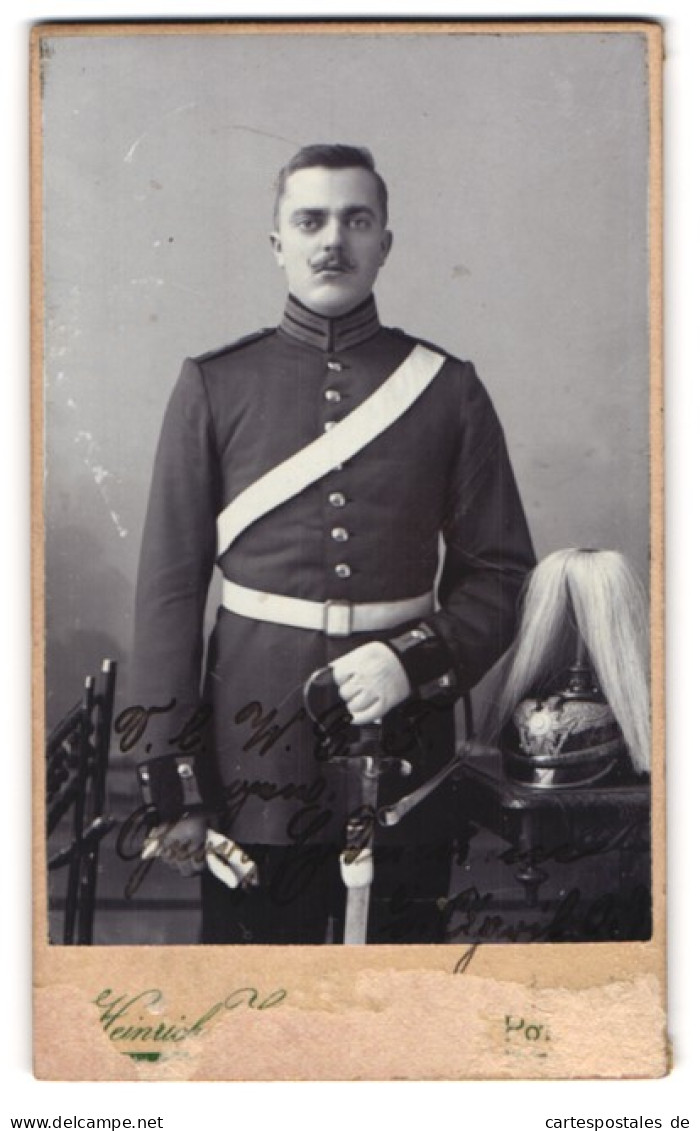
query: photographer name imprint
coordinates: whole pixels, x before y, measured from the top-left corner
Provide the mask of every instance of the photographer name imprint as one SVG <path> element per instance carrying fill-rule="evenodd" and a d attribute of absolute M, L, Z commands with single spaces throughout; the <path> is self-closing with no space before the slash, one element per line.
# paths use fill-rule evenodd
<path fill-rule="evenodd" d="M 161 1004 L 164 999 L 163 992 L 156 988 L 144 990 L 131 996 L 127 993 L 118 994 L 110 988 L 103 989 L 93 1001 L 100 1011 L 99 1022 L 111 1041 L 133 1043 L 159 1050 L 202 1036 L 217 1017 L 240 1008 L 261 1012 L 280 1006 L 287 996 L 287 990 L 280 988 L 266 994 L 251 986 L 244 986 L 234 990 L 225 998 L 209 1006 L 198 1016 L 190 1018 L 181 1013 L 176 1021 L 159 1017 Z"/>

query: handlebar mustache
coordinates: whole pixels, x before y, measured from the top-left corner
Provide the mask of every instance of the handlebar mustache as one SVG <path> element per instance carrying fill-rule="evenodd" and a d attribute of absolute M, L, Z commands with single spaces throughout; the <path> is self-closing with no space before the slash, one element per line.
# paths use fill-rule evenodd
<path fill-rule="evenodd" d="M 348 271 L 354 270 L 354 263 L 344 257 L 334 256 L 328 256 L 321 260 L 311 262 L 311 267 L 314 272 L 320 272 L 329 269 Z"/>

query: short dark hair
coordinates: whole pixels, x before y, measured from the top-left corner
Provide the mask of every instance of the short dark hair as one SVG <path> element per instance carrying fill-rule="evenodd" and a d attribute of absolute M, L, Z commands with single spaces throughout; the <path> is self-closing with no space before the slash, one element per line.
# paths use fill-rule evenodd
<path fill-rule="evenodd" d="M 382 224 L 386 225 L 388 218 L 388 191 L 384 180 L 376 170 L 373 155 L 367 148 L 335 143 L 337 144 L 314 144 L 302 147 L 282 168 L 277 176 L 273 215 L 275 224 L 279 223 L 279 206 L 289 178 L 293 173 L 306 168 L 321 167 L 336 169 L 357 167 L 364 168 L 373 175 L 376 183 L 380 207 Z"/>

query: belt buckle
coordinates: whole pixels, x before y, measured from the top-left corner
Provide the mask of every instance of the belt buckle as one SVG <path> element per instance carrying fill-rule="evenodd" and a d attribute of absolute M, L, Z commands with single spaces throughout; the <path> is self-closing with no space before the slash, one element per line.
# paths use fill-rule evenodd
<path fill-rule="evenodd" d="M 330 637 L 345 637 L 352 634 L 353 605 L 347 600 L 342 599 L 338 600 L 328 600 L 323 603 L 323 632 Z"/>

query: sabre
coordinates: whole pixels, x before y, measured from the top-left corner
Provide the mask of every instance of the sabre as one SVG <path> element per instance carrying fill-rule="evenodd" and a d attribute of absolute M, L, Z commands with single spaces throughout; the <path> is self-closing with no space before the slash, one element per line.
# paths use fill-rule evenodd
<path fill-rule="evenodd" d="M 376 818 L 381 827 L 392 827 L 398 824 L 401 820 L 462 766 L 466 758 L 471 755 L 484 753 L 489 750 L 488 746 L 479 743 L 467 742 L 461 746 L 455 755 L 440 771 L 427 781 L 392 805 L 385 806 L 377 812 Z"/>
<path fill-rule="evenodd" d="M 359 775 L 361 791 L 361 804 L 359 810 L 349 816 L 346 825 L 346 845 L 340 856 L 340 869 L 342 878 L 347 890 L 343 941 L 345 945 L 365 945 L 367 937 L 371 888 L 374 877 L 374 859 L 373 855 L 374 825 L 381 771 L 377 751 L 381 749 L 381 726 L 375 724 L 360 727 L 358 741 L 354 746 L 366 752 L 357 756 L 353 767 Z"/>
<path fill-rule="evenodd" d="M 380 722 L 356 727 L 344 727 L 340 752 L 329 756 L 328 761 L 359 777 L 361 805 L 347 817 L 345 832 L 346 844 L 340 856 L 340 872 L 347 890 L 343 941 L 345 945 L 366 945 L 371 890 L 374 874 L 373 844 L 379 781 L 382 774 L 393 768 L 406 775 L 413 769 L 407 760 L 384 755 L 381 744 L 382 728 Z M 307 712 L 323 733 L 325 744 L 331 749 L 339 725 L 351 722 L 329 666 L 312 673 L 304 686 L 304 700 Z"/>

